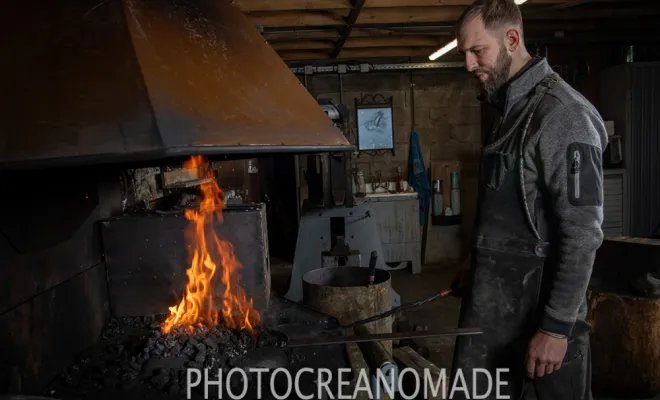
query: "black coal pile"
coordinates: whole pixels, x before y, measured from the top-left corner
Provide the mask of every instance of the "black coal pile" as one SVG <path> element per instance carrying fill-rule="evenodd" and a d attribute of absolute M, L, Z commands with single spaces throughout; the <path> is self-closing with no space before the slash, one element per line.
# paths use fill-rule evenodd
<path fill-rule="evenodd" d="M 237 367 L 247 369 L 266 363 L 266 367 L 276 368 L 288 364 L 287 356 L 278 358 L 266 353 L 275 352 L 284 344 L 276 335 L 266 330 L 255 336 L 250 331 L 230 329 L 220 326 L 210 329 L 201 327 L 190 333 L 181 328 L 175 328 L 168 334 L 162 334 L 160 325 L 165 316 L 112 319 L 103 333 L 97 346 L 82 353 L 73 365 L 61 375 L 56 393 L 67 393 L 83 397 L 113 389 L 123 391 L 140 387 L 172 397 L 185 397 L 187 393 L 187 369 L 209 370 L 209 378 L 218 379 L 218 371 Z"/>
<path fill-rule="evenodd" d="M 181 328 L 163 336 L 160 326 L 165 316 L 153 317 L 117 318 L 110 320 L 97 343 L 80 354 L 43 393 L 60 400 L 121 400 L 144 399 L 158 400 L 219 398 L 216 385 L 209 386 L 209 393 L 204 393 L 205 385 L 193 386 L 188 398 L 187 368 L 208 371 L 209 381 L 214 380 L 218 370 L 223 370 L 222 382 L 229 380 L 232 393 L 241 393 L 243 386 L 242 376 L 236 373 L 228 380 L 228 370 L 262 368 L 273 370 L 283 367 L 293 375 L 304 368 L 325 368 L 333 370 L 350 367 L 344 345 L 336 345 L 301 347 L 282 347 L 282 340 L 306 339 L 318 336 L 319 332 L 339 328 L 335 319 L 296 303 L 274 296 L 269 307 L 262 315 L 262 323 L 265 328 L 256 336 L 247 331 L 234 330 L 219 326 L 213 329 L 199 328 L 190 335 Z M 247 373 L 249 391 L 242 399 L 275 399 L 270 388 L 271 380 L 268 374 L 263 374 L 261 398 L 254 395 L 257 391 L 255 375 Z M 312 393 L 318 388 L 315 379 L 306 377 L 301 382 L 303 393 Z M 277 394 L 286 393 L 286 377 L 279 374 L 274 384 Z M 298 400 L 296 392 L 291 392 L 289 400 Z M 224 399 L 233 398 L 224 387 Z M 329 387 L 336 388 L 338 383 L 334 382 Z"/>

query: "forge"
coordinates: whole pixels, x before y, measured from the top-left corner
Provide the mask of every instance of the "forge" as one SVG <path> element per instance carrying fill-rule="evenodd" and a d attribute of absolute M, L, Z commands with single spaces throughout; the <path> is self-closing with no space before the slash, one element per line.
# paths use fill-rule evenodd
<path fill-rule="evenodd" d="M 255 165 L 278 167 L 298 154 L 332 154 L 341 158 L 354 148 L 246 17 L 228 1 L 130 0 L 86 1 L 57 3 L 39 1 L 30 7 L 13 0 L 2 17 L 0 49 L 13 56 L 0 64 L 0 81 L 10 94 L 0 100 L 0 177 L 16 196 L 2 196 L 0 223 L 0 394 L 49 396 L 57 399 L 141 398 L 186 398 L 184 381 L 189 367 L 223 371 L 231 368 L 282 367 L 293 372 L 305 367 L 334 369 L 348 366 L 344 346 L 282 348 L 283 338 L 302 338 L 337 326 L 336 319 L 271 293 L 270 239 L 279 237 L 267 221 L 279 218 L 259 193 L 261 180 L 273 180 L 272 175 L 252 173 Z M 240 184 L 229 183 L 224 165 L 251 160 Z M 205 397 L 202 384 L 190 396 Z M 250 392 L 259 386 L 250 376 Z M 303 383 L 311 388 L 316 384 L 311 378 Z"/>

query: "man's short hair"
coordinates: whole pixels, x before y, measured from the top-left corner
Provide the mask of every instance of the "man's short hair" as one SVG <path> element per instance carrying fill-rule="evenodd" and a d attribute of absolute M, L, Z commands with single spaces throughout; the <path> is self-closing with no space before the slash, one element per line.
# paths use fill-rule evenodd
<path fill-rule="evenodd" d="M 493 30 L 498 29 L 504 26 L 516 26 L 522 31 L 523 24 L 521 12 L 514 0 L 475 0 L 464 12 L 459 19 L 456 28 L 456 33 L 458 34 L 463 24 L 480 15 L 487 30 Z"/>

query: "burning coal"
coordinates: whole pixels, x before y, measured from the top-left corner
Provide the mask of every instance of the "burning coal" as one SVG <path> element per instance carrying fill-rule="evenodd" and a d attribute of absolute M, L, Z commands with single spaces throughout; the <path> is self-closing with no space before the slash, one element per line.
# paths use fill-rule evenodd
<path fill-rule="evenodd" d="M 215 181 L 215 175 L 203 156 L 194 156 L 184 164 L 184 168 L 195 170 L 199 179 L 212 178 L 201 185 L 201 200 L 197 209 L 186 209 L 185 216 L 190 222 L 186 236 L 186 240 L 191 253 L 191 265 L 187 271 L 188 281 L 182 298 L 178 304 L 169 308 L 170 313 L 161 326 L 162 333 L 169 334 L 176 327 L 182 328 L 190 334 L 201 327 L 212 328 L 222 322 L 225 327 L 232 329 L 245 329 L 254 334 L 260 323 L 260 314 L 254 309 L 252 299 L 247 296 L 240 284 L 240 270 L 242 266 L 235 256 L 231 243 L 220 239 L 215 232 L 214 225 L 216 221 L 222 222 L 222 213 L 225 206 L 222 191 Z M 212 281 L 217 273 L 223 284 L 222 304 L 218 308 L 213 302 L 214 295 Z"/>

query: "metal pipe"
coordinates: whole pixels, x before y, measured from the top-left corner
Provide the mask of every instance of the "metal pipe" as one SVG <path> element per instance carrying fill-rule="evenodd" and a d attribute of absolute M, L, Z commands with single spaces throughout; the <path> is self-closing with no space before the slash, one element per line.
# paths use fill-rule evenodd
<path fill-rule="evenodd" d="M 302 74 L 311 71 L 312 74 L 319 73 L 334 73 L 338 72 L 340 65 L 346 69 L 346 73 L 358 73 L 368 71 L 397 71 L 421 69 L 439 69 L 460 68 L 464 68 L 464 62 L 429 62 L 425 63 L 407 63 L 385 64 L 371 64 L 365 63 L 358 65 L 347 65 L 343 64 L 326 66 L 316 66 L 308 65 L 300 67 L 290 67 L 291 71 L 295 74 Z"/>
<path fill-rule="evenodd" d="M 339 104 L 343 104 L 343 79 L 342 74 L 339 74 Z"/>

